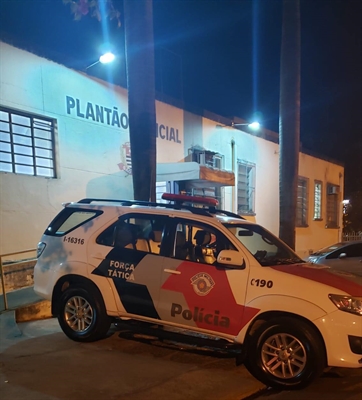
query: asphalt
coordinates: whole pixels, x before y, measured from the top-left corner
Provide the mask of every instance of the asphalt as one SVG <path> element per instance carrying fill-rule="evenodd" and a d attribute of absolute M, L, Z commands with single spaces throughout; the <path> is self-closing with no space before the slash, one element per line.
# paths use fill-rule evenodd
<path fill-rule="evenodd" d="M 252 377 L 243 366 L 236 367 L 233 359 L 186 352 L 179 348 L 173 348 L 153 339 L 129 340 L 128 333 L 114 327 L 107 339 L 94 343 L 79 343 L 71 341 L 61 332 L 57 320 L 50 316 L 50 302 L 42 300 L 34 292 L 31 286 L 7 294 L 8 311 L 0 311 L 0 386 L 1 400 L 14 400 L 26 398 L 30 400 L 80 400 L 84 399 L 117 400 L 169 399 L 176 400 L 193 399 L 238 400 L 247 399 L 266 389 L 264 385 Z M 0 310 L 4 310 L 3 297 L 0 297 Z"/>

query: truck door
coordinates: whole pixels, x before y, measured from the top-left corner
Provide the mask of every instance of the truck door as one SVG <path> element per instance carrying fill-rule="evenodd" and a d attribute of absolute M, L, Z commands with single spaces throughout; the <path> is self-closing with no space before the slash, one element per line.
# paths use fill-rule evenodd
<path fill-rule="evenodd" d="M 217 253 L 223 249 L 236 250 L 232 243 L 226 238 L 224 234 L 213 227 L 185 219 L 178 219 L 173 226 L 173 246 L 165 260 L 161 276 L 161 288 L 159 297 L 158 310 L 161 319 L 188 328 L 196 328 L 229 335 L 237 335 L 241 328 L 244 309 L 245 293 L 248 276 L 248 266 L 244 265 L 239 268 L 218 265 L 216 261 Z"/>
<path fill-rule="evenodd" d="M 132 314 L 144 317 L 160 319 L 156 310 L 160 286 L 161 273 L 165 257 L 161 256 L 162 236 L 167 217 L 133 213 L 123 216 L 102 235 L 97 239 L 96 249 L 92 254 L 103 254 L 98 262 L 98 266 L 92 273 L 110 280 L 113 288 L 120 313 Z M 106 244 L 110 245 L 106 254 L 102 249 Z"/>

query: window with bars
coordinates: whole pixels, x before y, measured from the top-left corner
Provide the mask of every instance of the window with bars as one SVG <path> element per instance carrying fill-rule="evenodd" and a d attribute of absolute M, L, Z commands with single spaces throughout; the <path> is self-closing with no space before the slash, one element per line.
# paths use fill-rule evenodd
<path fill-rule="evenodd" d="M 314 220 L 322 220 L 322 182 L 318 181 L 315 181 L 314 184 Z"/>
<path fill-rule="evenodd" d="M 217 187 L 211 187 L 207 188 L 192 188 L 190 193 L 194 196 L 208 197 L 213 198 L 218 200 L 218 208 L 222 209 L 223 208 L 222 203 L 222 195 L 221 188 Z M 202 208 L 202 205 L 199 206 Z"/>
<path fill-rule="evenodd" d="M 238 214 L 255 214 L 255 166 L 254 164 L 238 161 L 238 184 L 237 188 L 238 200 Z"/>
<path fill-rule="evenodd" d="M 327 221 L 326 225 L 326 228 L 338 228 L 339 202 L 339 186 L 338 186 L 331 184 L 327 184 L 327 191 L 326 214 Z"/>
<path fill-rule="evenodd" d="M 0 107 L 0 171 L 10 173 L 22 174 L 52 178 L 56 177 L 55 164 L 54 133 L 55 121 L 49 118 L 36 116 L 22 112 Z"/>
<path fill-rule="evenodd" d="M 298 178 L 297 195 L 296 218 L 296 227 L 308 227 L 308 179 L 300 177 Z"/>
<path fill-rule="evenodd" d="M 156 202 L 163 203 L 167 203 L 168 201 L 162 199 L 162 197 L 163 193 L 170 192 L 170 187 L 169 189 L 170 183 L 171 182 L 163 181 L 161 182 L 156 182 Z"/>

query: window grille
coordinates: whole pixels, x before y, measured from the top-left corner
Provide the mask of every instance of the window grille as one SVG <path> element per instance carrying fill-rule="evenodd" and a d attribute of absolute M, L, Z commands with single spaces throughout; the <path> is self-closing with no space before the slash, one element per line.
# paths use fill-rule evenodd
<path fill-rule="evenodd" d="M 168 187 L 168 183 L 167 181 L 164 181 L 160 182 L 156 182 L 156 202 L 162 203 L 166 203 L 169 202 L 163 199 L 162 198 L 163 193 L 164 193 L 168 192 L 167 187 Z"/>
<path fill-rule="evenodd" d="M 339 203 L 339 186 L 334 185 L 330 184 L 327 184 L 327 210 L 326 208 L 327 221 L 326 228 L 338 228 L 338 219 L 339 211 L 338 213 Z"/>
<path fill-rule="evenodd" d="M 308 226 L 308 181 L 306 178 L 298 177 L 297 196 L 296 219 L 296 227 L 304 227 Z"/>
<path fill-rule="evenodd" d="M 322 182 L 318 181 L 315 181 L 314 186 L 314 220 L 321 220 L 322 218 Z"/>
<path fill-rule="evenodd" d="M 237 188 L 238 200 L 238 214 L 255 214 L 255 165 L 253 164 L 238 161 L 238 184 Z"/>
<path fill-rule="evenodd" d="M 52 178 L 56 177 L 55 168 L 54 131 L 55 121 L 49 118 L 36 116 L 19 111 L 12 110 L 1 107 L 0 110 L 0 171 L 10 173 L 22 174 Z"/>

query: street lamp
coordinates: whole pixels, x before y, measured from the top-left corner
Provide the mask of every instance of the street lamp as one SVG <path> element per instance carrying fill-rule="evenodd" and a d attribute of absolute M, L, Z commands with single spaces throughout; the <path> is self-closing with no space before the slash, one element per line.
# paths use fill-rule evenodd
<path fill-rule="evenodd" d="M 251 123 L 237 123 L 231 122 L 231 125 L 216 125 L 217 128 L 230 127 L 236 128 L 237 127 L 241 126 L 245 126 L 253 130 L 259 130 L 260 128 L 260 123 L 255 121 Z"/>
<path fill-rule="evenodd" d="M 91 67 L 99 63 L 106 64 L 111 62 L 115 60 L 115 56 L 113 53 L 109 52 L 107 52 L 99 57 L 99 60 L 98 60 L 90 65 L 86 67 L 86 71 L 87 70 Z"/>
<path fill-rule="evenodd" d="M 260 123 L 256 121 L 255 121 L 251 123 L 236 123 L 232 122 L 232 127 L 241 126 L 246 126 L 254 130 L 258 130 L 260 127 Z"/>

